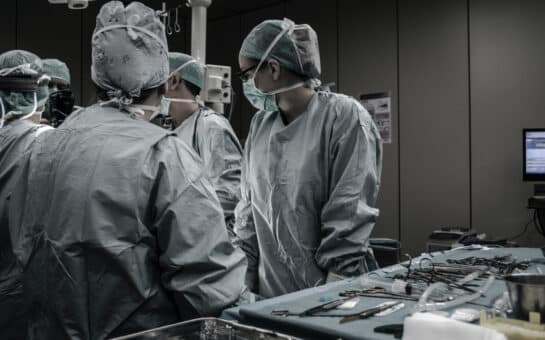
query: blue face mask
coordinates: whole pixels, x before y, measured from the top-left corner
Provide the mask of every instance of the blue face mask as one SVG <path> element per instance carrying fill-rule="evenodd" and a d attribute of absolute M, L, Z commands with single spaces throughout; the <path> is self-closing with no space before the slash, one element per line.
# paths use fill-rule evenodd
<path fill-rule="evenodd" d="M 253 77 L 243 83 L 243 91 L 247 99 L 256 109 L 264 111 L 273 112 L 278 110 L 278 107 L 276 103 L 276 98 L 274 94 L 268 94 L 261 92 L 255 85 L 255 81 Z"/>
<path fill-rule="evenodd" d="M 257 88 L 255 84 L 255 76 L 261 63 L 261 61 L 252 77 L 243 83 L 243 91 L 247 99 L 256 109 L 264 111 L 271 112 L 278 111 L 278 108 L 276 98 L 276 94 L 286 92 L 296 88 L 304 86 L 305 84 L 304 82 L 300 82 L 293 85 L 284 87 L 271 91 L 265 93 Z"/>
<path fill-rule="evenodd" d="M 282 93 L 305 85 L 305 82 L 300 82 L 293 85 L 280 88 L 266 93 L 257 88 L 255 84 L 255 77 L 260 68 L 268 57 L 276 44 L 285 33 L 289 30 L 290 26 L 286 26 L 275 38 L 265 52 L 252 75 L 247 81 L 243 82 L 243 91 L 246 98 L 256 109 L 269 112 L 273 112 L 278 110 L 276 98 L 276 94 Z"/>

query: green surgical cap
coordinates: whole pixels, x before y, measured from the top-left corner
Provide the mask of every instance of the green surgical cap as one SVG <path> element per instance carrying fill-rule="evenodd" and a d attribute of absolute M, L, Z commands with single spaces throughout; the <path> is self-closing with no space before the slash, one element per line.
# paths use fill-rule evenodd
<path fill-rule="evenodd" d="M 169 52 L 169 69 L 170 75 L 172 75 L 177 71 L 182 79 L 196 86 L 201 90 L 204 86 L 204 66 L 200 63 L 195 60 L 192 56 L 186 54 L 174 52 Z M 188 63 L 191 61 L 195 61 L 195 62 Z"/>
<path fill-rule="evenodd" d="M 17 67 L 18 66 L 26 64 L 30 64 L 30 70 L 27 68 L 22 68 L 14 71 L 9 74 L 13 76 L 17 75 L 28 74 L 36 73 L 31 71 L 42 72 L 42 67 L 43 67 L 41 59 L 34 53 L 22 50 L 11 50 L 0 55 L 0 70 L 4 70 Z"/>
<path fill-rule="evenodd" d="M 5 76 L 15 77 L 25 75 L 35 75 L 43 73 L 43 65 L 41 59 L 33 53 L 22 50 L 11 50 L 0 55 L 0 71 L 12 70 Z M 34 93 L 28 92 L 20 92 L 5 90 L 1 90 L 0 95 L 6 113 L 11 112 L 21 114 L 26 114 L 31 112 L 34 107 Z M 44 106 L 49 94 L 47 84 L 43 86 L 38 87 L 37 94 L 37 107 Z M 26 64 L 29 64 L 23 67 L 19 67 Z"/>
<path fill-rule="evenodd" d="M 308 24 L 296 25 L 288 19 L 282 20 L 267 20 L 254 27 L 244 40 L 240 51 L 240 55 L 260 61 L 263 57 L 277 36 L 285 29 L 287 30 L 278 40 L 267 57 L 277 60 L 281 66 L 286 68 L 298 74 L 313 78 L 319 77 L 321 70 L 318 42 L 316 33 Z"/>
<path fill-rule="evenodd" d="M 67 65 L 63 62 L 57 59 L 43 59 L 43 72 L 52 78 L 60 79 L 70 84 L 70 73 Z"/>

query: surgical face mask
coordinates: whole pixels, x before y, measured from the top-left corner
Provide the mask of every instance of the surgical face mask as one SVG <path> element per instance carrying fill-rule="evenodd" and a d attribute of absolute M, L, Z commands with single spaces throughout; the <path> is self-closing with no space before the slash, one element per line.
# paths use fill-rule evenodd
<path fill-rule="evenodd" d="M 166 115 L 170 115 L 170 105 L 172 102 L 185 103 L 198 103 L 196 100 L 188 99 L 172 98 L 164 96 L 163 97 L 161 101 L 161 108 L 160 112 Z"/>
<path fill-rule="evenodd" d="M 304 86 L 305 82 L 300 82 L 293 85 L 274 90 L 266 93 L 258 89 L 255 83 L 255 72 L 254 75 L 247 81 L 243 83 L 243 91 L 245 95 L 248 100 L 256 109 L 271 112 L 278 111 L 278 108 L 276 98 L 276 94 L 286 92 L 291 90 L 297 88 Z"/>
<path fill-rule="evenodd" d="M 285 92 L 304 86 L 305 82 L 300 82 L 293 85 L 280 88 L 272 91 L 266 92 L 261 91 L 255 84 L 255 78 L 261 67 L 267 59 L 273 48 L 284 34 L 294 27 L 293 26 L 287 25 L 275 38 L 271 43 L 262 57 L 251 77 L 245 82 L 243 82 L 243 92 L 248 100 L 256 109 L 270 112 L 277 111 L 278 109 L 276 98 L 276 94 Z"/>

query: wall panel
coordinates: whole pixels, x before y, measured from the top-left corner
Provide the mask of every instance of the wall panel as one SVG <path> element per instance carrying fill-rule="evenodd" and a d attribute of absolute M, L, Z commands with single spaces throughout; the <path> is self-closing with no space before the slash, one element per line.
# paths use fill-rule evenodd
<path fill-rule="evenodd" d="M 430 0 L 420 1 L 400 0 L 399 5 L 399 71 L 400 109 L 399 115 L 400 133 L 400 162 L 401 238 L 406 250 L 415 253 L 423 252 L 427 236 L 438 227 L 448 225 L 468 226 L 470 221 L 469 113 L 468 76 L 467 3 L 459 0 L 438 1 Z"/>

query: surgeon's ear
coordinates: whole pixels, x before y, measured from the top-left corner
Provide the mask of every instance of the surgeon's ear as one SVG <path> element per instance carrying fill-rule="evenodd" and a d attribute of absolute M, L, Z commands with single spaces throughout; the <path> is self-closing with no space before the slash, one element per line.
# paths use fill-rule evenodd
<path fill-rule="evenodd" d="M 268 66 L 272 76 L 273 80 L 277 81 L 280 77 L 281 69 L 279 64 L 278 61 L 274 60 L 275 59 L 270 59 L 268 62 Z"/>
<path fill-rule="evenodd" d="M 176 73 L 169 78 L 168 82 L 169 90 L 174 91 L 180 90 L 179 89 L 182 84 L 181 83 L 181 79 L 180 75 Z"/>

